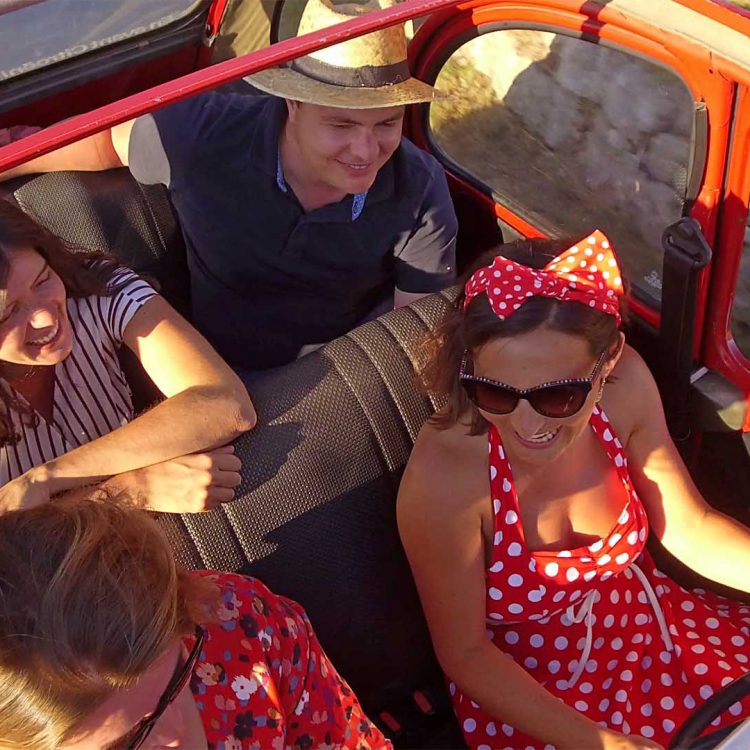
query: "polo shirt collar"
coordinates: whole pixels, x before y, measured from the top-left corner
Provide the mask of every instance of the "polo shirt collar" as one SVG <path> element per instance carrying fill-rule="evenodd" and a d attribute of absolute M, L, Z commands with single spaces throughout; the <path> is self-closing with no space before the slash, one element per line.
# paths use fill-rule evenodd
<path fill-rule="evenodd" d="M 256 134 L 251 147 L 252 164 L 258 167 L 269 176 L 275 176 L 276 173 L 280 134 L 286 120 L 287 114 L 286 103 L 284 99 L 270 95 L 265 97 L 266 101 L 259 114 L 259 120 L 257 127 Z"/>
<path fill-rule="evenodd" d="M 368 195 L 368 191 L 352 195 L 350 215 L 350 220 L 353 222 L 357 220 L 362 213 Z M 289 189 L 284 177 L 280 149 L 278 146 L 277 149 L 276 185 L 284 193 L 288 193 Z M 349 195 L 340 201 L 335 206 L 348 203 Z M 327 209 L 327 206 L 322 207 Z"/>

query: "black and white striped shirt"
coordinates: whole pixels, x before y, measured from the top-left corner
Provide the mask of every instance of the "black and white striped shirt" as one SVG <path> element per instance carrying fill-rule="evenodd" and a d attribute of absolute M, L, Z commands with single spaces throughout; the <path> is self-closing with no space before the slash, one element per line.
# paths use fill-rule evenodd
<path fill-rule="evenodd" d="M 55 366 L 53 419 L 50 424 L 39 414 L 34 426 L 14 412 L 10 415 L 21 439 L 16 444 L 0 446 L 0 486 L 35 466 L 51 460 L 73 449 L 108 433 L 132 420 L 134 416 L 131 392 L 118 360 L 117 351 L 122 344 L 125 329 L 135 313 L 157 293 L 150 285 L 127 270 L 116 272 L 111 282 L 113 286 L 127 280 L 124 286 L 112 296 L 91 296 L 79 299 L 67 298 L 67 310 L 73 334 L 73 350 L 64 360 Z M 5 381 L 0 381 L 22 404 L 26 400 Z"/>

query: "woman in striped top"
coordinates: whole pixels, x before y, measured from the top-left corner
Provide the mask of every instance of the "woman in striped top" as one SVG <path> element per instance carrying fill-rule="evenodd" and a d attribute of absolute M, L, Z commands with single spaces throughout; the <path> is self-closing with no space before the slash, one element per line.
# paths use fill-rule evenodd
<path fill-rule="evenodd" d="M 239 482 L 239 462 L 228 443 L 255 424 L 255 414 L 245 387 L 209 344 L 144 281 L 117 263 L 92 253 L 73 253 L 63 242 L 6 200 L 0 204 L 0 511 L 39 504 L 58 494 L 95 484 L 141 496 L 144 505 L 154 510 L 180 512 L 204 510 L 234 497 L 233 489 Z M 123 344 L 132 350 L 166 399 L 136 418 L 130 392 L 116 354 Z"/>

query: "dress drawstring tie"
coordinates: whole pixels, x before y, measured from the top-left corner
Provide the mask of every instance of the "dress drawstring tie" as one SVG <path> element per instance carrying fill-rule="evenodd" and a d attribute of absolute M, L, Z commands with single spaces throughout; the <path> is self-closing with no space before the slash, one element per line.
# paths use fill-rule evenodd
<path fill-rule="evenodd" d="M 583 673 L 591 652 L 593 637 L 593 608 L 596 598 L 596 591 L 592 590 L 584 597 L 578 605 L 572 603 L 565 611 L 568 618 L 575 623 L 586 622 L 586 637 L 577 666 L 571 678 L 568 682 L 568 688 L 573 687 L 578 681 Z M 653 588 L 643 572 L 637 564 L 632 563 L 630 567 L 640 581 L 651 605 L 660 628 L 662 638 L 668 651 L 674 651 L 674 646 L 666 622 L 663 611 Z"/>
<path fill-rule="evenodd" d="M 578 681 L 584 670 L 589 658 L 592 646 L 593 607 L 595 601 L 596 591 L 592 589 L 583 599 L 580 603 L 578 608 L 578 612 L 575 612 L 576 605 L 572 604 L 567 608 L 566 613 L 567 617 L 574 623 L 579 623 L 585 620 L 586 626 L 586 634 L 585 643 L 583 648 L 575 671 L 568 683 L 568 687 L 573 687 Z"/>
<path fill-rule="evenodd" d="M 668 651 L 674 651 L 674 646 L 664 615 L 663 611 L 653 588 L 643 572 L 637 564 L 633 563 L 631 567 L 633 571 L 639 579 L 651 604 L 660 627 L 662 638 Z"/>

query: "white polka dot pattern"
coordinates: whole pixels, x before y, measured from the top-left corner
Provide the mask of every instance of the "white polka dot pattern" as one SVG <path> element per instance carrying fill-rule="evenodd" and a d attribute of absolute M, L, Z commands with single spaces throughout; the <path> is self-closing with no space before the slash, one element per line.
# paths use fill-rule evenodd
<path fill-rule="evenodd" d="M 624 450 L 605 414 L 596 407 L 590 424 L 621 482 L 623 509 L 607 536 L 577 550 L 529 552 L 526 548 L 512 473 L 496 429 L 489 428 L 489 457 L 494 517 L 493 547 L 487 573 L 486 609 L 489 635 L 493 643 L 558 697 L 594 721 L 622 732 L 638 733 L 666 746 L 670 737 L 694 708 L 724 685 L 750 670 L 750 608 L 699 589 L 687 592 L 657 570 L 644 544 L 648 533 L 647 517 L 629 478 Z M 450 690 L 466 741 L 471 748 L 490 747 L 494 750 L 551 747 L 484 713 L 451 682 Z M 668 648 L 641 575 L 646 578 L 665 620 L 674 650 Z M 722 725 L 750 715 L 750 700 L 745 700 L 723 715 Z M 588 654 L 581 668 L 578 660 L 584 658 L 590 622 Z"/>
<path fill-rule="evenodd" d="M 491 265 L 477 270 L 465 284 L 465 307 L 478 295 L 485 293 L 493 311 L 501 320 L 511 315 L 532 296 L 541 296 L 582 303 L 610 315 L 616 316 L 618 327 L 620 323 L 619 303 L 618 298 L 624 291 L 617 262 L 607 239 L 601 231 L 595 229 L 593 233 L 555 258 L 542 269 L 533 269 L 498 255 Z M 602 265 L 612 270 L 603 270 Z"/>

